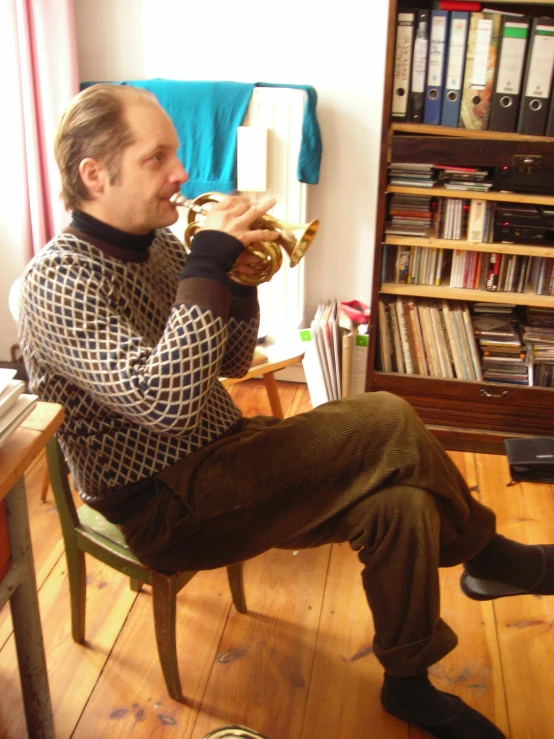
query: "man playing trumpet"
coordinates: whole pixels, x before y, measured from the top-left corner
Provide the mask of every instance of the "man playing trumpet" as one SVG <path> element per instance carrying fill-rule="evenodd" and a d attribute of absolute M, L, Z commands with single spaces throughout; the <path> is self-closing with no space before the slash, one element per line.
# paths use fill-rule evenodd
<path fill-rule="evenodd" d="M 465 562 L 464 591 L 473 598 L 554 592 L 554 546 L 525 546 L 496 534 L 494 513 L 473 499 L 462 476 L 407 403 L 389 393 L 368 393 L 328 404 L 285 420 L 268 417 L 244 418 L 219 381 L 220 376 L 240 377 L 249 369 L 259 328 L 256 289 L 228 276 L 234 264 L 247 275 L 255 257 L 242 251 L 250 243 L 276 240 L 274 231 L 250 228 L 275 203 L 271 197 L 253 204 L 240 197 L 227 197 L 211 208 L 186 257 L 182 243 L 165 228 L 178 220 L 173 197 L 188 177 L 177 157 L 178 139 L 170 120 L 151 94 L 126 86 L 95 85 L 72 100 L 59 125 L 55 146 L 66 206 L 73 211 L 72 222 L 29 264 L 22 285 L 20 340 L 33 393 L 66 407 L 65 421 L 58 435 L 76 486 L 86 503 L 120 526 L 132 551 L 146 564 L 164 571 L 214 568 L 251 558 L 273 547 L 295 549 L 348 541 L 363 564 L 362 581 L 375 624 L 374 652 L 386 671 L 380 699 L 388 712 L 427 729 L 436 737 L 484 739 L 503 736 L 491 722 L 455 697 L 434 689 L 426 670 L 456 646 L 456 636 L 440 616 L 438 568 Z M 489 581 L 494 581 L 495 595 L 486 595 Z"/>

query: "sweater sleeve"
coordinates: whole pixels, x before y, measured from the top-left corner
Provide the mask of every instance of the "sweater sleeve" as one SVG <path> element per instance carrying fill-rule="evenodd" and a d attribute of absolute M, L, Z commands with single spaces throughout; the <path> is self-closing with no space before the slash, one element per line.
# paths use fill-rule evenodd
<path fill-rule="evenodd" d="M 228 336 L 221 364 L 220 375 L 228 377 L 241 377 L 247 372 L 251 365 L 253 355 L 256 344 L 259 325 L 259 309 L 256 287 L 239 284 L 229 278 L 228 273 L 243 247 L 241 243 L 228 234 L 209 230 L 200 230 L 191 243 L 191 250 L 181 274 L 181 279 L 177 292 L 176 305 L 183 304 L 188 305 L 199 304 L 215 312 L 221 311 L 227 321 Z M 218 286 L 227 287 L 230 293 L 230 301 L 224 312 L 217 306 Z"/>

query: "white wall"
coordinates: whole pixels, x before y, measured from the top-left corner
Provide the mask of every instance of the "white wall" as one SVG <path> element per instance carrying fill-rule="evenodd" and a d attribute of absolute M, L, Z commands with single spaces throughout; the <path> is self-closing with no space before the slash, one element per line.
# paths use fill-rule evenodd
<path fill-rule="evenodd" d="M 208 4 L 181 0 L 75 0 L 80 81 L 158 78 L 311 84 L 318 93 L 317 112 L 323 139 L 323 154 L 319 185 L 309 187 L 308 217 L 321 219 L 320 231 L 305 259 L 307 316 L 310 320 L 318 300 L 333 298 L 369 301 L 373 252 L 386 25 L 388 2 L 367 4 L 346 0 L 330 3 L 307 0 L 281 0 L 271 5 L 259 0 L 211 0 Z"/>
<path fill-rule="evenodd" d="M 26 173 L 21 167 L 24 156 L 23 122 L 21 114 L 21 99 L 19 75 L 17 40 L 12 34 L 15 23 L 15 7 L 8 3 L 3 10 L 5 23 L 0 26 L 0 65 L 4 105 L 0 117 L 0 138 L 2 142 L 2 165 L 0 175 L 0 255 L 1 259 L 0 280 L 0 360 L 9 359 L 9 347 L 17 342 L 17 326 L 8 308 L 8 296 L 11 285 L 22 274 L 25 264 L 20 235 L 28 233 L 28 205 L 26 193 Z"/>

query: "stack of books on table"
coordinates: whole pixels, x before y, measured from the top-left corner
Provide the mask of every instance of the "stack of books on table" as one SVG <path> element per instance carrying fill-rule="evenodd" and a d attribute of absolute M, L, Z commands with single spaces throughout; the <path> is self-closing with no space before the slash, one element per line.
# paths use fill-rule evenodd
<path fill-rule="evenodd" d="M 520 334 L 519 323 L 513 310 L 502 313 L 489 312 L 485 309 L 474 313 L 472 320 L 474 332 L 479 344 L 482 357 L 483 379 L 498 382 L 504 382 L 527 385 L 531 384 L 531 378 L 528 352 Z"/>
<path fill-rule="evenodd" d="M 2 444 L 19 426 L 34 408 L 38 400 L 37 396 L 25 393 L 26 386 L 23 381 L 15 379 L 16 369 L 8 369 L 0 368 L 0 444 Z"/>

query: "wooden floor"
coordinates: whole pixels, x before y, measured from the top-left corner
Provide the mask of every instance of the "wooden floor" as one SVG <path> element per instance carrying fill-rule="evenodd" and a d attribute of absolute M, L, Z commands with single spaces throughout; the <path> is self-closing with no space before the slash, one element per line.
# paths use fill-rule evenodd
<path fill-rule="evenodd" d="M 384 713 L 378 700 L 383 671 L 372 653 L 372 622 L 360 583 L 360 564 L 346 544 L 299 552 L 273 550 L 245 564 L 245 578 L 249 615 L 239 615 L 232 606 L 224 571 L 201 572 L 178 596 L 177 638 L 182 684 L 188 703 L 180 705 L 167 697 L 155 647 L 149 590 L 133 593 L 124 577 L 88 558 L 87 647 L 71 642 L 66 566 L 57 515 L 51 496 L 41 505 L 39 491 L 43 468 L 41 459 L 26 477 L 42 621 L 57 738 L 168 737 L 199 739 L 216 727 L 233 723 L 245 724 L 274 739 L 422 739 L 428 735 Z M 458 587 L 460 567 L 442 571 L 442 615 L 459 635 L 459 647 L 431 670 L 436 686 L 457 694 L 497 723 L 510 739 L 548 739 L 554 736 L 554 597 L 521 597 L 480 604 L 466 599 Z M 482 501 L 497 510 L 499 531 L 523 542 L 554 541 L 554 493 L 552 485 L 524 484 L 507 487 L 508 473 L 505 457 L 453 452 L 452 458 Z M 0 611 L 0 739 L 20 739 L 26 735 L 9 606 Z M 263 383 L 255 380 L 232 387 L 234 398 L 247 414 L 269 412 Z M 279 386 L 284 409 L 290 414 L 309 409 L 305 386 L 284 382 Z"/>

